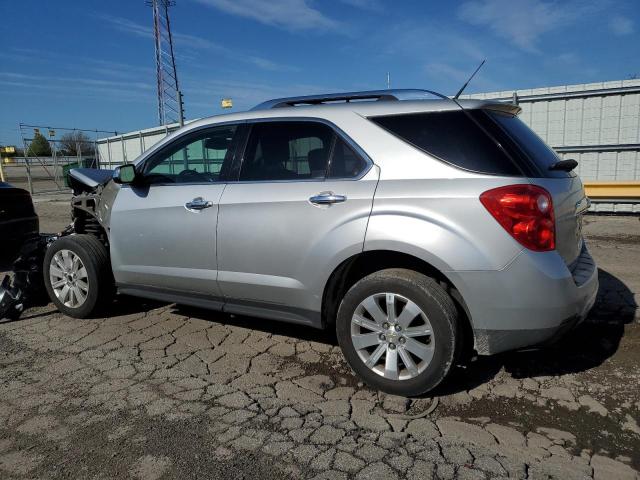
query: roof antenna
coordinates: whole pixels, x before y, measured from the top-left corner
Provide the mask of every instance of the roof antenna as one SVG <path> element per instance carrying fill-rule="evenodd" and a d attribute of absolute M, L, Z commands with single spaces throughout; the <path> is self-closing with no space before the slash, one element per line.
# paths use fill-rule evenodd
<path fill-rule="evenodd" d="M 460 89 L 457 93 L 453 98 L 454 100 L 459 98 L 459 97 L 463 92 L 467 86 L 487 60 L 485 59 L 484 59 L 469 78 L 466 82 Z"/>

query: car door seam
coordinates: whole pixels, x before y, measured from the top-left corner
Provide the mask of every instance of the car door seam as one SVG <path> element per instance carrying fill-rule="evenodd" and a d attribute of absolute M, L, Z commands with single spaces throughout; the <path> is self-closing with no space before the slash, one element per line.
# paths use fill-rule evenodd
<path fill-rule="evenodd" d="M 371 201 L 369 215 L 368 213 L 361 249 L 361 254 L 365 249 L 366 240 L 368 229 L 369 224 L 373 209 L 377 190 L 380 180 L 380 167 L 374 163 L 373 166 L 377 172 L 377 178 L 372 197 Z"/>
<path fill-rule="evenodd" d="M 216 285 L 221 294 L 223 305 L 223 308 L 226 304 L 226 297 L 219 283 L 219 254 L 218 250 L 219 246 L 219 219 L 222 206 L 222 200 L 227 187 L 229 183 L 225 183 L 224 185 L 218 201 L 218 206 L 216 216 L 215 239 L 215 250 L 216 272 Z"/>

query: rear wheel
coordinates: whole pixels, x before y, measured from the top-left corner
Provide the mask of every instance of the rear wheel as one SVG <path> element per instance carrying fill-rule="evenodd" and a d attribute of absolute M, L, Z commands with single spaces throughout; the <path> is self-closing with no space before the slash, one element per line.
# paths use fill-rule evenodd
<path fill-rule="evenodd" d="M 404 269 L 387 269 L 372 274 L 357 282 L 346 294 L 339 308 L 336 326 L 338 340 L 346 358 L 353 369 L 368 385 L 392 394 L 410 396 L 422 394 L 436 387 L 447 375 L 454 359 L 457 330 L 457 311 L 454 303 L 446 292 L 436 281 L 417 272 Z"/>
<path fill-rule="evenodd" d="M 90 235 L 74 235 L 58 239 L 47 250 L 44 261 L 44 274 L 45 286 L 51 300 L 61 312 L 76 318 L 85 318 L 94 314 L 112 300 L 114 289 L 109 257 L 106 247 L 96 238 Z"/>

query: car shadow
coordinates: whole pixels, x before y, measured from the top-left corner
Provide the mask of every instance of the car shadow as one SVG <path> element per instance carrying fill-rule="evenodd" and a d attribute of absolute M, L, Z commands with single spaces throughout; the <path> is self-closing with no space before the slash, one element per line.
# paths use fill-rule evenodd
<path fill-rule="evenodd" d="M 100 311 L 100 317 L 94 317 L 97 318 L 105 318 L 131 315 L 139 313 L 143 313 L 165 306 L 172 305 L 168 302 L 164 302 L 126 295 L 118 294 L 110 304 Z"/>
<path fill-rule="evenodd" d="M 17 318 L 0 318 L 0 325 L 4 325 L 21 321 L 32 320 L 34 319 L 47 317 L 53 313 L 57 313 L 57 309 L 49 309 L 45 311 L 32 313 L 30 312 Z"/>
<path fill-rule="evenodd" d="M 249 329 L 271 334 L 276 335 L 292 337 L 305 341 L 311 341 L 331 345 L 337 345 L 337 340 L 333 330 L 321 330 L 305 325 L 253 317 L 211 311 L 194 307 L 179 305 L 175 305 L 172 309 L 173 313 L 203 320 L 213 321 L 227 325 Z"/>
<path fill-rule="evenodd" d="M 541 376 L 555 376 L 586 371 L 600 365 L 616 352 L 623 336 L 625 326 L 634 320 L 637 306 L 632 292 L 620 279 L 600 268 L 598 272 L 600 286 L 596 302 L 586 321 L 553 344 L 542 348 L 516 352 L 510 352 L 492 356 L 478 356 L 475 360 L 455 367 L 445 381 L 427 396 L 443 396 L 470 390 L 493 379 L 502 368 L 518 379 Z M 171 311 L 188 317 L 219 322 L 229 325 L 335 346 L 337 341 L 333 330 L 322 331 L 305 326 L 251 317 L 230 315 L 186 306 L 173 306 Z"/>
<path fill-rule="evenodd" d="M 602 364 L 617 351 L 625 330 L 625 325 L 634 321 L 637 306 L 632 292 L 623 281 L 606 271 L 599 268 L 599 289 L 596 303 L 585 321 L 580 325 L 553 344 L 542 348 L 516 352 L 509 352 L 493 356 L 480 356 L 465 365 L 455 367 L 444 383 L 429 395 L 446 395 L 470 390 L 492 379 L 503 368 L 515 378 L 519 379 L 542 376 L 558 376 L 586 371 Z"/>
<path fill-rule="evenodd" d="M 626 325 L 634 321 L 637 305 L 632 292 L 623 281 L 606 271 L 598 269 L 600 287 L 595 305 L 585 322 L 553 344 L 542 348 L 516 352 L 509 352 L 492 356 L 479 356 L 467 363 L 455 366 L 445 381 L 426 396 L 443 396 L 470 390 L 490 381 L 503 369 L 518 379 L 542 376 L 557 376 L 586 371 L 602 364 L 618 350 Z M 170 312 L 190 318 L 219 323 L 301 340 L 317 342 L 333 346 L 338 345 L 334 329 L 320 330 L 306 326 L 253 317 L 234 315 L 199 308 L 152 301 L 123 295 L 118 298 L 105 313 L 109 316 L 120 316 L 144 312 L 152 309 L 168 306 Z"/>

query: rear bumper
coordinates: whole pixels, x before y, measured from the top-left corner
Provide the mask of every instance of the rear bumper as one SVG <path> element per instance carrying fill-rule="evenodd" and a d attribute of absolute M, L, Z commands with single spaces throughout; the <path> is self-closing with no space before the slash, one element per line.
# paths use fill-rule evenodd
<path fill-rule="evenodd" d="M 552 342 L 582 322 L 594 305 L 598 289 L 598 279 L 597 268 L 585 245 L 579 258 L 568 268 L 557 252 L 539 252 L 524 251 L 507 267 L 500 271 L 484 272 L 454 272 L 453 278 L 466 304 L 473 324 L 476 350 L 481 354 L 493 354 L 505 351 L 526 348 Z"/>

